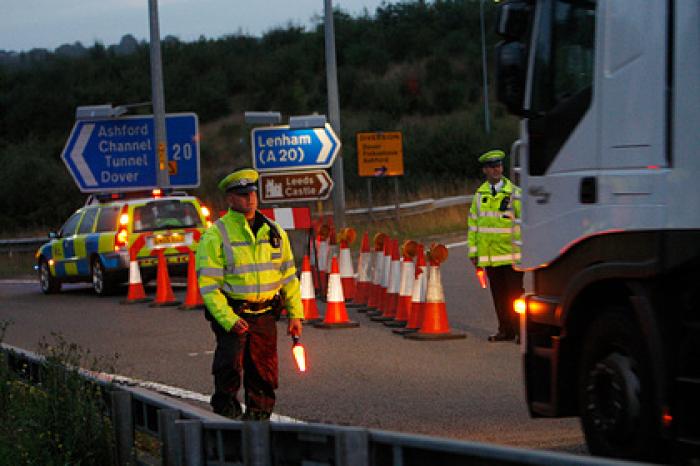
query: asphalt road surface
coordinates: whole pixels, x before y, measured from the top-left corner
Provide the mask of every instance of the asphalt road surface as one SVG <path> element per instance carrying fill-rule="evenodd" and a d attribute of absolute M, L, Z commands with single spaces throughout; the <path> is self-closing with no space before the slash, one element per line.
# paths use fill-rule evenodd
<path fill-rule="evenodd" d="M 279 322 L 280 381 L 275 412 L 301 420 L 366 427 L 531 448 L 587 454 L 577 419 L 530 419 L 524 401 L 520 347 L 512 342 L 488 343 L 485 338 L 497 328 L 489 290 L 480 289 L 463 245 L 450 248 L 450 257 L 441 268 L 450 325 L 454 330 L 466 333 L 467 339 L 444 341 L 410 341 L 394 334 L 387 327 L 348 307 L 349 317 L 362 325 L 357 329 L 328 330 L 305 326 L 302 338 L 306 348 L 308 369 L 306 373 L 297 373 L 291 355 L 291 341 L 285 334 L 285 323 Z M 151 308 L 146 304 L 120 305 L 120 297 L 97 298 L 88 285 L 65 285 L 62 294 L 48 296 L 42 295 L 37 284 L 30 281 L 0 281 L 0 321 L 11 320 L 4 342 L 34 351 L 43 337 L 52 342 L 52 331 L 96 355 L 118 356 L 114 363 L 116 374 L 157 382 L 208 395 L 212 389 L 210 370 L 214 341 L 213 335 L 201 311 L 182 311 L 175 308 Z M 176 296 L 184 298 L 184 288 L 175 288 Z"/>

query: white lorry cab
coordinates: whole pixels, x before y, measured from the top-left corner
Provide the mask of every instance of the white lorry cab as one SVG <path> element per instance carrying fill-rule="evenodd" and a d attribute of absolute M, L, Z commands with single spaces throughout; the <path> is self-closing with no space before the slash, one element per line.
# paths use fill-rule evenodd
<path fill-rule="evenodd" d="M 496 32 L 503 38 L 495 51 L 498 100 L 521 118 L 520 137 L 512 148 L 512 179 L 522 187 L 522 268 L 533 276 L 521 322 L 527 400 L 532 417 L 579 416 L 591 453 L 635 459 L 670 461 L 699 457 L 700 445 L 700 2 L 687 0 L 510 0 L 500 3 Z"/>

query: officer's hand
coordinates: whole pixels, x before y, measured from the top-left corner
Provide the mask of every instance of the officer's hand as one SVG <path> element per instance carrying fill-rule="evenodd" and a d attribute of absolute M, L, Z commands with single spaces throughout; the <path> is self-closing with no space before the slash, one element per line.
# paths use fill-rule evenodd
<path fill-rule="evenodd" d="M 239 318 L 231 329 L 231 333 L 232 332 L 238 335 L 242 335 L 244 334 L 248 331 L 249 327 L 247 323 L 243 318 Z"/>
<path fill-rule="evenodd" d="M 299 337 L 301 336 L 302 330 L 302 319 L 298 318 L 291 318 L 289 320 L 287 332 L 288 335 L 293 335 Z"/>

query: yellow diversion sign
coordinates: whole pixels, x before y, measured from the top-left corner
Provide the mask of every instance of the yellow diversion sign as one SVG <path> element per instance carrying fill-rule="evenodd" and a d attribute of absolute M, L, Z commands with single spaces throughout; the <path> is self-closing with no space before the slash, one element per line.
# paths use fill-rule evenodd
<path fill-rule="evenodd" d="M 402 176 L 404 173 L 402 140 L 402 133 L 398 131 L 390 132 L 360 132 L 356 133 L 358 165 L 359 176 L 368 177 L 393 176 Z"/>

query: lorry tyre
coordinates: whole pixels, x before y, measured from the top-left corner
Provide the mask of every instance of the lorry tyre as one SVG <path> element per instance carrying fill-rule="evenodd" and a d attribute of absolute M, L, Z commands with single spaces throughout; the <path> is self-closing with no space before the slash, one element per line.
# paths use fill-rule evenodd
<path fill-rule="evenodd" d="M 92 263 L 91 272 L 93 289 L 98 296 L 106 296 L 115 292 L 115 285 L 106 272 L 99 258 L 95 258 Z"/>
<path fill-rule="evenodd" d="M 579 371 L 578 398 L 582 426 L 590 452 L 595 455 L 642 460 L 655 459 L 659 428 L 652 401 L 654 388 L 640 329 L 633 320 L 622 312 L 607 312 L 595 320 L 589 328 L 585 338 Z"/>
<path fill-rule="evenodd" d="M 39 280 L 41 291 L 45 294 L 49 294 L 58 293 L 61 288 L 61 283 L 56 277 L 52 276 L 48 262 L 45 260 L 41 260 L 39 267 Z"/>

